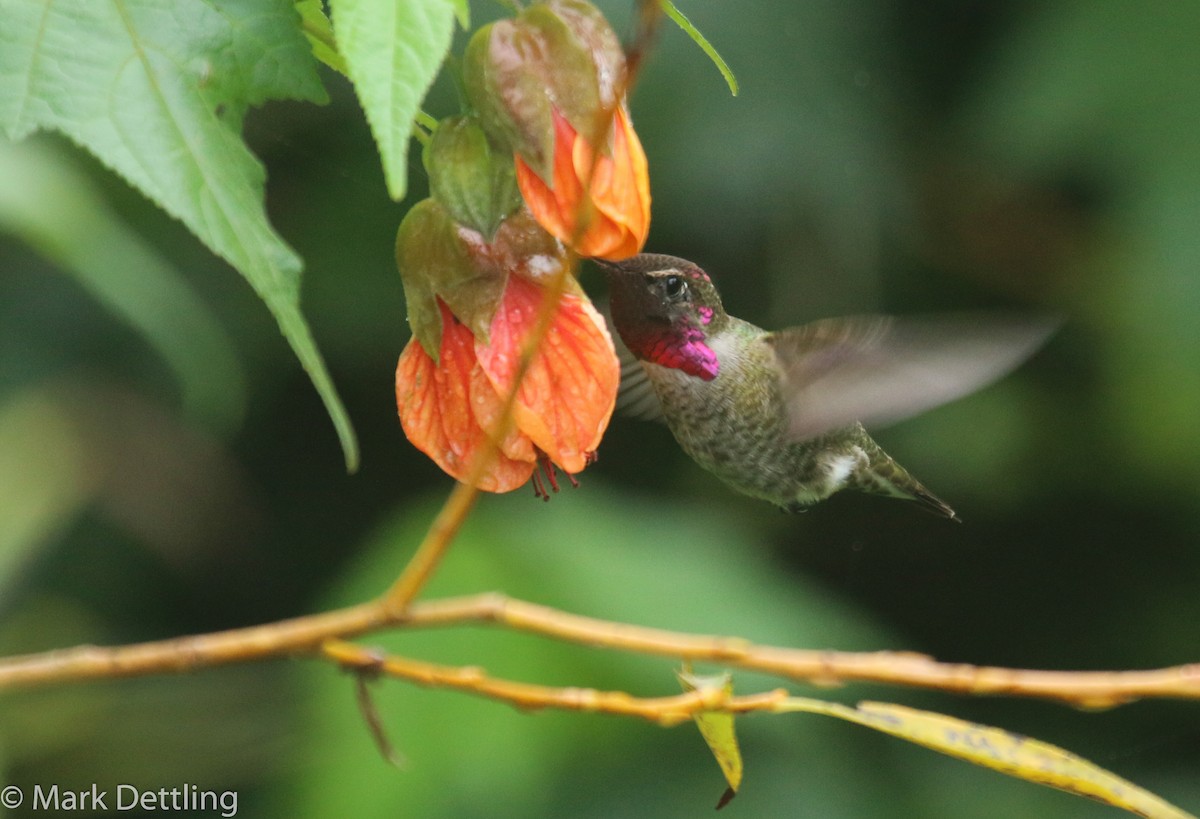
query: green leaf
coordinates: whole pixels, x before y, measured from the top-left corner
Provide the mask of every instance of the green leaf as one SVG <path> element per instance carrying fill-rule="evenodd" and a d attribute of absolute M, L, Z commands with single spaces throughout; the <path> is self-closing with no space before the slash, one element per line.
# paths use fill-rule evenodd
<path fill-rule="evenodd" d="M 299 308 L 300 259 L 269 225 L 264 208 L 264 170 L 239 136 L 246 107 L 282 97 L 323 103 L 326 98 L 294 7 L 285 0 L 228 0 L 217 8 L 200 0 L 181 0 L 165 5 L 157 0 L 43 0 L 6 4 L 0 35 L 0 124 L 10 138 L 19 139 L 40 128 L 63 132 L 185 225 L 212 251 L 238 269 L 268 306 L 324 402 L 339 435 L 348 468 L 355 469 L 359 456 L 353 430 Z"/>
<path fill-rule="evenodd" d="M 331 3 L 334 27 L 339 48 L 379 149 L 389 194 L 397 201 L 403 198 L 407 187 L 407 158 L 414 118 L 449 49 L 454 26 L 455 6 L 448 0 L 335 0 Z"/>
<path fill-rule="evenodd" d="M 659 4 L 666 15 L 682 29 L 711 60 L 724 78 L 733 96 L 737 96 L 739 92 L 739 86 L 737 80 L 730 67 L 713 46 L 686 16 L 669 0 L 659 0 Z"/>
<path fill-rule="evenodd" d="M 889 703 L 863 702 L 854 708 L 831 702 L 806 698 L 789 698 L 777 710 L 819 713 L 853 722 L 1008 775 L 1100 801 L 1149 819 L 1196 819 L 1153 794 L 1092 763 L 1058 747 L 994 727 L 969 722 L 941 714 Z"/>
<path fill-rule="evenodd" d="M 701 734 L 717 761 L 728 784 L 728 789 L 716 805 L 718 809 L 724 807 L 736 794 L 743 776 L 743 762 L 735 730 L 735 719 L 733 713 L 716 711 L 696 712 L 694 719 Z M 697 675 L 686 670 L 676 673 L 684 691 L 723 689 L 727 697 L 733 694 L 732 675 L 727 672 L 716 675 Z"/>
<path fill-rule="evenodd" d="M 312 48 L 313 55 L 325 65 L 343 75 L 347 75 L 347 68 L 344 60 L 338 51 L 331 23 L 325 12 L 322 0 L 297 0 L 295 7 L 301 17 L 302 29 Z"/>
<path fill-rule="evenodd" d="M 470 13 L 469 0 L 449 0 L 454 9 L 455 15 L 461 29 L 465 31 L 470 30 Z"/>

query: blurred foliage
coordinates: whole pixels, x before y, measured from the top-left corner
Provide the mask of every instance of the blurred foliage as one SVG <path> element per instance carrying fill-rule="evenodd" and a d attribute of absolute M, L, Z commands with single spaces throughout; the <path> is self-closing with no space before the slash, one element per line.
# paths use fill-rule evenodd
<path fill-rule="evenodd" d="M 433 591 L 501 590 L 586 614 L 807 647 L 912 649 L 967 662 L 1062 668 L 1146 667 L 1200 660 L 1200 581 L 1200 242 L 1200 85 L 1200 5 L 1087 0 L 1030 3 L 747 1 L 680 5 L 738 73 L 742 93 L 731 99 L 720 75 L 682 32 L 665 26 L 631 106 L 650 160 L 655 200 L 650 249 L 690 257 L 715 274 L 731 312 L 770 327 L 838 313 L 1034 306 L 1061 310 L 1069 321 L 1041 356 L 986 392 L 878 434 L 881 443 L 965 518 L 957 527 L 885 499 L 842 495 L 798 517 L 732 494 L 685 459 L 662 427 L 616 419 L 582 486 L 543 506 L 524 493 L 484 501 Z M 254 292 L 186 231 L 65 141 L 47 136 L 0 152 L 0 649 L 9 654 L 80 643 L 142 640 L 277 619 L 374 594 L 401 568 L 448 481 L 404 440 L 396 422 L 391 373 L 408 334 L 391 241 L 406 204 L 426 195 L 419 165 L 410 154 L 410 200 L 390 201 L 368 126 L 344 79 L 324 71 L 329 106 L 277 101 L 247 115 L 250 144 L 267 168 L 270 221 L 306 262 L 303 309 L 362 439 L 363 469 L 349 478 L 320 402 Z M 354 703 L 352 681 L 322 663 L 279 662 L 197 675 L 29 692 L 0 699 L 0 762 L 5 780 L 238 788 L 240 815 L 688 816 L 711 810 L 724 783 L 693 725 L 671 729 L 576 714 L 521 715 L 503 706 L 383 680 L 371 686 L 386 726 L 408 766 L 396 772 L 379 758 Z M 811 719 L 756 717 L 739 722 L 746 777 L 731 810 L 754 816 L 1119 816 L 1115 810 L 995 775 L 867 732 Z M 1147 703 L 1090 715 L 1043 703 L 963 699 L 854 686 L 839 699 L 887 698 L 1030 734 L 1088 758 L 1194 812 L 1200 807 L 1200 712 L 1194 703 Z M 529 681 L 675 693 L 670 664 L 473 629 L 379 636 L 380 644 Z M 452 86 L 441 78 L 424 107 L 438 117 L 457 110 Z M 600 3 L 621 30 L 632 18 L 627 3 Z M 773 682 L 737 674 L 738 692 Z M 476 19 L 500 10 L 476 3 Z"/>
<path fill-rule="evenodd" d="M 242 273 L 271 311 L 329 410 L 351 472 L 358 464 L 358 451 L 352 428 L 299 307 L 300 259 L 269 224 L 262 199 L 265 170 L 240 138 L 246 108 L 277 98 L 322 103 L 328 99 L 317 75 L 311 49 L 291 3 L 231 0 L 218 10 L 203 3 L 178 3 L 164 9 L 159 3 L 131 0 L 121 6 L 77 1 L 48 6 L 28 2 L 8 8 L 0 48 L 0 131 L 15 141 L 42 129 L 66 136 L 193 231 L 204 244 Z M 11 194 L 21 197 L 28 180 L 16 176 Z M 79 238 L 81 248 L 102 237 L 89 235 L 85 224 Z M 45 228 L 32 221 L 17 228 Z M 59 256 L 71 256 L 58 241 Z M 109 299 L 119 282 L 109 282 Z M 409 114 L 401 133 L 407 139 Z"/>

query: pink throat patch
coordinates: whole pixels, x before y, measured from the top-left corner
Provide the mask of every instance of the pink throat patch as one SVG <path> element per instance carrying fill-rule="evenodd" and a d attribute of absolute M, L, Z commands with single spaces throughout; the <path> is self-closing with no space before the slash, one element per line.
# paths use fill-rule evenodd
<path fill-rule="evenodd" d="M 646 360 L 673 369 L 677 369 L 707 381 L 713 380 L 719 372 L 719 362 L 713 350 L 704 343 L 704 333 L 697 329 L 688 327 L 682 337 L 677 336 L 663 337 L 651 344 L 645 351 Z"/>

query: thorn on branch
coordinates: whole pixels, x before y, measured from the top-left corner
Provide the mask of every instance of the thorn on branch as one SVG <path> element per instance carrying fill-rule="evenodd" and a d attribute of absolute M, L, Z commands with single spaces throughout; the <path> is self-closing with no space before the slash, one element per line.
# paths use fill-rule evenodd
<path fill-rule="evenodd" d="M 387 734 L 375 701 L 369 687 L 371 683 L 379 679 L 383 672 L 386 656 L 380 649 L 365 649 L 361 656 L 366 662 L 342 662 L 342 667 L 354 676 L 357 705 L 379 752 L 386 762 L 398 769 L 406 768 L 407 761 L 403 755 L 396 751 Z"/>

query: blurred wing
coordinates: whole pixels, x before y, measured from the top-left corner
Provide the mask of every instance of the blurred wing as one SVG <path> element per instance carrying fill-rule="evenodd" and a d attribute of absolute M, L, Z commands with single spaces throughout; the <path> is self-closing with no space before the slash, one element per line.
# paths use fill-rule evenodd
<path fill-rule="evenodd" d="M 630 353 L 628 360 L 621 356 L 620 348 L 624 346 L 617 340 L 618 354 L 621 359 L 621 379 L 616 402 L 616 407 L 622 414 L 646 420 L 665 422 L 662 405 L 653 386 L 640 361 L 635 360 Z"/>
<path fill-rule="evenodd" d="M 594 303 L 607 324 L 620 364 L 620 382 L 616 402 L 616 408 L 621 414 L 645 420 L 657 421 L 665 423 L 662 407 L 652 384 L 641 363 L 627 347 L 616 330 L 611 315 L 609 303 L 606 299 Z"/>
<path fill-rule="evenodd" d="M 900 319 L 884 316 L 867 316 L 824 320 L 771 334 L 768 339 L 776 351 L 784 378 L 784 394 L 790 417 L 789 434 L 793 440 L 805 440 L 858 421 L 870 427 L 895 422 L 966 395 L 1005 375 L 1038 349 L 1061 323 L 1057 320 L 1043 317 L 1018 317 L 983 314 L 919 319 Z"/>

